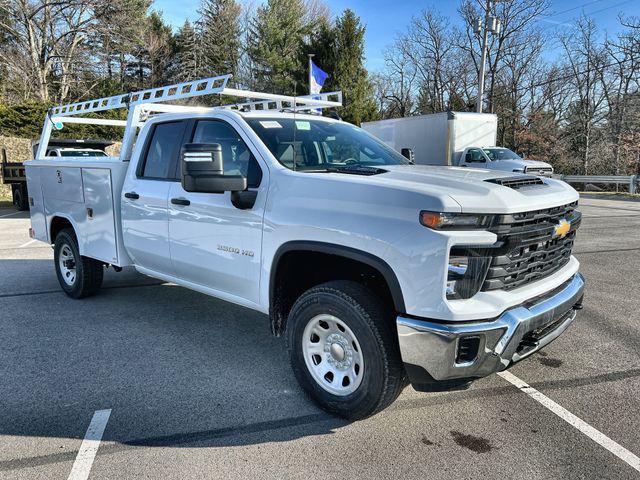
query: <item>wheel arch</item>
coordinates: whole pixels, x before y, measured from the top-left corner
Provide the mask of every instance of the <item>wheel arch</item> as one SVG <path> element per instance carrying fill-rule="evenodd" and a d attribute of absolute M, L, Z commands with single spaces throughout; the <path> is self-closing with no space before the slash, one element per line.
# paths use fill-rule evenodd
<path fill-rule="evenodd" d="M 386 261 L 375 255 L 358 249 L 342 245 L 316 241 L 290 241 L 281 245 L 276 252 L 272 260 L 269 281 L 269 313 L 272 333 L 279 337 L 286 329 L 286 322 L 289 311 L 293 303 L 282 290 L 282 278 L 287 276 L 288 271 L 286 259 L 293 255 L 305 258 L 312 256 L 317 260 L 328 261 L 326 265 L 327 271 L 319 276 L 323 281 L 344 279 L 337 270 L 335 276 L 328 274 L 329 270 L 340 264 L 346 264 L 357 269 L 352 275 L 366 274 L 377 276 L 385 284 L 380 286 L 380 293 L 388 297 L 388 301 L 396 313 L 405 313 L 404 297 L 396 274 Z M 297 284 L 297 290 L 304 291 L 318 283 L 311 282 L 308 286 L 303 283 Z M 347 268 L 342 268 L 343 273 Z"/>
<path fill-rule="evenodd" d="M 55 243 L 55 240 L 60 231 L 66 228 L 72 228 L 77 238 L 78 238 L 78 232 L 74 223 L 73 220 L 65 215 L 56 214 L 52 216 L 52 217 L 49 223 L 49 240 L 51 244 Z"/>

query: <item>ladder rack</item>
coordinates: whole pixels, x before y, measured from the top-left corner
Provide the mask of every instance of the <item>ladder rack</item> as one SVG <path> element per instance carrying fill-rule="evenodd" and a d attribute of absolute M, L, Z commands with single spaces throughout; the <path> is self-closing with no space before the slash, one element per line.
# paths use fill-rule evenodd
<path fill-rule="evenodd" d="M 214 109 L 230 109 L 244 111 L 290 110 L 295 111 L 319 111 L 324 108 L 342 107 L 342 92 L 331 92 L 301 96 L 289 96 L 231 88 L 227 86 L 232 75 L 223 75 L 117 95 L 52 107 L 47 114 L 35 159 L 42 159 L 47 148 L 53 127 L 58 124 L 71 123 L 106 125 L 125 127 L 121 156 L 122 160 L 129 160 L 138 128 L 144 124 L 142 114 L 190 111 L 208 111 Z M 241 98 L 247 101 L 217 107 L 197 107 L 165 103 L 212 94 Z M 82 114 L 105 111 L 125 108 L 128 112 L 127 121 L 123 120 L 77 117 Z"/>
<path fill-rule="evenodd" d="M 342 106 L 342 92 L 333 92 L 302 96 L 297 97 L 230 88 L 226 87 L 232 75 L 223 75 L 155 88 L 91 100 L 53 107 L 50 112 L 51 117 L 64 117 L 123 108 L 128 109 L 133 106 L 141 104 L 150 104 L 146 111 L 154 111 L 152 104 L 178 100 L 214 94 L 252 99 L 252 101 L 227 105 L 222 108 L 230 108 L 271 109 L 295 108 L 298 110 L 337 107 Z"/>

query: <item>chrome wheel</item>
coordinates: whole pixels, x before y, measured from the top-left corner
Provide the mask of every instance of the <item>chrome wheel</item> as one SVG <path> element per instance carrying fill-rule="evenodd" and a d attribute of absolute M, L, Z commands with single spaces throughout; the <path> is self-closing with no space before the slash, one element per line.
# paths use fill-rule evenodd
<path fill-rule="evenodd" d="M 314 380 L 325 390 L 335 395 L 346 396 L 356 391 L 362 380 L 364 372 L 364 361 L 360 344 L 351 329 L 342 321 L 338 318 L 327 314 L 322 314 L 314 317 L 309 321 L 303 333 L 302 340 L 302 347 L 305 363 Z"/>
<path fill-rule="evenodd" d="M 67 285 L 71 286 L 75 283 L 76 275 L 76 260 L 72 249 L 68 244 L 64 244 L 60 250 L 59 259 L 59 266 L 60 272 L 64 281 Z"/>

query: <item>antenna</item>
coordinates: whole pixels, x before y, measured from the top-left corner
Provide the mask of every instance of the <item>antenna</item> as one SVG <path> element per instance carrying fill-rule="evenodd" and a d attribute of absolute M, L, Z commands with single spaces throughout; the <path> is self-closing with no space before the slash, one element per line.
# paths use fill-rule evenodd
<path fill-rule="evenodd" d="M 297 98 L 297 82 L 298 81 L 294 80 L 294 93 L 293 114 L 293 118 L 294 122 L 293 127 L 293 171 L 296 172 L 296 134 L 297 126 L 296 122 Z"/>

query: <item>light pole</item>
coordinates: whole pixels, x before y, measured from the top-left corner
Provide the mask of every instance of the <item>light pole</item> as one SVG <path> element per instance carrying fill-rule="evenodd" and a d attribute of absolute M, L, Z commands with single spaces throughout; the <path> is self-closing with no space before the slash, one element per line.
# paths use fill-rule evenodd
<path fill-rule="evenodd" d="M 477 33 L 483 30 L 483 36 L 481 58 L 478 79 L 478 91 L 476 105 L 476 111 L 481 113 L 483 109 L 483 102 L 484 84 L 487 52 L 488 48 L 488 37 L 490 32 L 493 34 L 499 34 L 501 26 L 499 20 L 495 17 L 491 17 L 491 12 L 492 0 L 486 0 L 485 15 L 484 23 L 481 19 L 477 19 L 475 28 Z M 500 0 L 495 0 L 496 2 Z"/>

